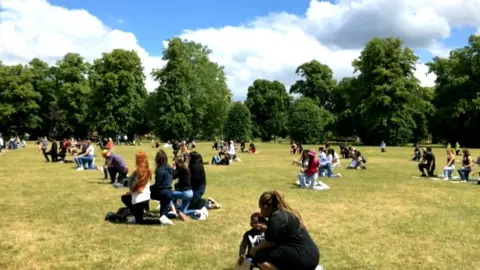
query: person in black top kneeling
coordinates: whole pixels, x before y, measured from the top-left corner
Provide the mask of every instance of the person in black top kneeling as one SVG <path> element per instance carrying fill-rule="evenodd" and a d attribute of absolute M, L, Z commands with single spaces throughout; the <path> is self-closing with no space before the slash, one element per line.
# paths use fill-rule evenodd
<path fill-rule="evenodd" d="M 259 205 L 262 215 L 268 218 L 267 227 L 265 234 L 265 242 L 251 249 L 250 254 L 253 258 L 253 262 L 262 270 L 272 269 L 273 270 L 291 269 L 300 270 L 315 270 L 318 266 L 320 255 L 318 248 L 310 236 L 305 226 L 299 213 L 291 208 L 285 201 L 284 197 L 279 191 L 264 192 L 259 199 Z"/>
<path fill-rule="evenodd" d="M 428 147 L 424 151 L 422 160 L 418 166 L 419 169 L 422 173 L 421 177 L 426 177 L 428 173 L 429 178 L 430 177 L 434 177 L 435 165 L 435 157 L 432 151 L 432 148 Z M 427 174 L 425 174 L 425 168 L 427 172 Z"/>

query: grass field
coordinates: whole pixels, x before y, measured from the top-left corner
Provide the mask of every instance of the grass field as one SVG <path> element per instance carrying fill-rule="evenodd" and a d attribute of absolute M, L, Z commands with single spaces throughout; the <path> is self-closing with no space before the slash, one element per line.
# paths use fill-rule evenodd
<path fill-rule="evenodd" d="M 0 157 L 0 269 L 233 269 L 242 235 L 249 228 L 249 215 L 258 209 L 258 199 L 263 191 L 273 189 L 281 190 L 290 204 L 303 215 L 308 230 L 321 250 L 321 262 L 327 270 L 334 269 L 480 269 L 480 186 L 412 178 L 419 175 L 415 163 L 409 161 L 413 148 L 389 148 L 387 154 L 381 154 L 378 148 L 358 148 L 368 159 L 368 171 L 351 171 L 341 168 L 336 170 L 344 176 L 340 179 L 324 180 L 332 189 L 326 192 L 296 189 L 294 185 L 298 168 L 292 166 L 288 145 L 258 144 L 259 155 L 241 155 L 243 162 L 227 167 L 206 166 L 208 185 L 206 195 L 214 197 L 225 209 L 210 211 L 208 220 L 189 223 L 176 222 L 173 227 L 125 225 L 116 225 L 104 221 L 105 214 L 122 206 L 120 197 L 126 190 L 113 188 L 101 179 L 102 175 L 96 171 L 75 172 L 72 164 L 47 164 L 34 147 L 6 153 Z M 152 164 L 155 150 L 145 146 L 116 147 L 116 151 L 125 157 L 131 168 L 134 164 L 134 153 L 139 150 L 148 152 Z M 200 144 L 198 150 L 208 161 L 214 153 L 209 144 Z M 443 167 L 444 149 L 435 149 L 438 167 Z M 472 151 L 472 157 L 478 156 L 480 151 Z M 344 168 L 348 161 L 342 159 Z M 156 203 L 151 203 L 153 210 Z"/>

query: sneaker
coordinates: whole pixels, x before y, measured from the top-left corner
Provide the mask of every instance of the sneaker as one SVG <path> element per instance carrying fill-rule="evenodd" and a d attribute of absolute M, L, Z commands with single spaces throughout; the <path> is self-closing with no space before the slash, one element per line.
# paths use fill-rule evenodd
<path fill-rule="evenodd" d="M 135 224 L 136 222 L 136 220 L 134 216 L 130 216 L 130 218 L 129 216 L 126 222 L 126 223 L 131 224 Z"/>
<path fill-rule="evenodd" d="M 167 226 L 174 225 L 174 223 L 168 218 L 164 215 L 162 215 L 159 220 L 161 225 Z"/>
<path fill-rule="evenodd" d="M 462 183 L 466 183 L 468 181 L 464 180 L 461 180 Z"/>
<path fill-rule="evenodd" d="M 78 171 L 84 171 L 84 168 L 83 167 L 79 167 L 75 170 Z"/>
<path fill-rule="evenodd" d="M 441 178 L 441 180 L 445 181 L 449 181 L 450 179 L 447 177 L 443 177 L 445 178 Z"/>
<path fill-rule="evenodd" d="M 168 211 L 167 217 L 170 218 L 177 218 L 177 214 L 175 212 L 171 211 L 169 213 Z"/>
<path fill-rule="evenodd" d="M 202 207 L 201 212 L 201 214 L 205 216 L 205 220 L 208 216 L 208 211 L 206 207 Z"/>

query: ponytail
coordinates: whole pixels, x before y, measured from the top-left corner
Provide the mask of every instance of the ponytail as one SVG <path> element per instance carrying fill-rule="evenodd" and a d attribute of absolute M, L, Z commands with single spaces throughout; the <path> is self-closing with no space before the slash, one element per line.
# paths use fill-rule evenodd
<path fill-rule="evenodd" d="M 264 192 L 260 198 L 259 203 L 261 206 L 266 205 L 271 206 L 272 211 L 282 210 L 291 214 L 298 220 L 300 224 L 300 228 L 305 228 L 302 217 L 301 216 L 298 212 L 290 207 L 285 200 L 283 195 L 280 191 L 276 190 L 272 190 L 274 191 Z"/>

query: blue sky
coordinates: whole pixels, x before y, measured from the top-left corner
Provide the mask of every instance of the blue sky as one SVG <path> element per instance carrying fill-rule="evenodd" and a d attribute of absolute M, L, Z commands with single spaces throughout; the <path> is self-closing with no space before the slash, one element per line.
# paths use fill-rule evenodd
<path fill-rule="evenodd" d="M 111 27 L 129 32 L 133 32 L 136 36 L 140 45 L 148 51 L 152 56 L 161 56 L 162 48 L 162 41 L 171 37 L 179 35 L 184 29 L 217 28 L 229 25 L 236 26 L 249 21 L 259 16 L 264 16 L 274 12 L 286 12 L 300 16 L 304 16 L 311 0 L 243 0 L 239 1 L 219 0 L 180 0 L 176 1 L 144 0 L 135 1 L 127 0 L 50 0 L 50 3 L 72 9 L 85 9 Z M 442 41 L 446 47 L 451 48 L 460 47 L 465 45 L 469 36 L 476 31 L 472 26 L 452 30 L 451 37 Z M 415 49 L 421 61 L 427 62 L 433 57 L 427 49 Z"/>
<path fill-rule="evenodd" d="M 85 9 L 111 27 L 134 33 L 139 41 L 139 44 L 153 55 L 161 55 L 162 47 L 162 41 L 171 37 L 179 35 L 185 29 L 191 29 L 215 27 L 216 28 L 228 25 L 234 26 L 245 23 L 258 16 L 265 16 L 272 12 L 280 12 L 284 11 L 298 15 L 303 16 L 309 4 L 310 0 L 242 0 L 238 1 L 228 0 L 181 0 L 175 1 L 163 0 L 140 0 L 136 1 L 126 0 L 51 0 L 50 3 L 72 9 Z"/>
<path fill-rule="evenodd" d="M 0 0 L 0 59 L 6 64 L 27 63 L 35 56 L 52 64 L 69 52 L 79 53 L 88 61 L 98 58 L 104 52 L 119 48 L 136 50 L 142 60 L 146 77 L 146 88 L 152 91 L 159 84 L 150 76 L 152 69 L 163 67 L 164 63 L 161 59 L 164 41 L 176 35 L 206 45 L 212 50 L 210 58 L 224 67 L 228 85 L 237 100 L 245 99 L 248 87 L 257 79 L 277 80 L 290 87 L 298 78 L 294 71 L 301 64 L 315 59 L 329 66 L 337 80 L 353 75 L 352 60 L 358 57 L 365 42 L 374 37 L 400 36 L 409 46 L 416 46 L 415 51 L 420 58 L 415 74 L 423 86 L 434 86 L 435 75 L 429 73 L 425 63 L 430 61 L 433 55 L 447 56 L 451 49 L 465 46 L 468 36 L 480 29 L 480 6 L 471 5 L 471 0 L 456 2 L 445 0 L 334 0 L 327 2 L 315 0 L 179 0 L 21 0 Z"/>

